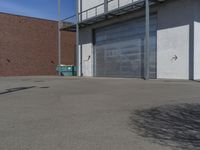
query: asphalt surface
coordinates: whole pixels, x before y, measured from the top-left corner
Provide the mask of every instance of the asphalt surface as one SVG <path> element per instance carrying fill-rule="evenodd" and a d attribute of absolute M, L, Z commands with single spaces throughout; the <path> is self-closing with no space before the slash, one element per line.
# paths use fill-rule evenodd
<path fill-rule="evenodd" d="M 194 104 L 200 103 L 200 82 L 186 81 L 168 81 L 154 80 L 146 81 L 138 79 L 117 79 L 95 78 L 68 78 L 52 77 L 0 77 L 0 150 L 170 150 L 174 148 L 167 145 L 161 144 L 139 135 L 131 129 L 130 122 L 131 113 L 137 110 L 142 110 L 169 105 Z"/>

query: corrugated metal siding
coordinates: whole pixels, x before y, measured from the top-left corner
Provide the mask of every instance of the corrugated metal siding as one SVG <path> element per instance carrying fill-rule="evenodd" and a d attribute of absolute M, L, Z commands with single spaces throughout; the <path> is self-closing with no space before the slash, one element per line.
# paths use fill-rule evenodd
<path fill-rule="evenodd" d="M 99 29 L 95 30 L 95 57 L 94 61 L 95 67 L 95 75 L 98 76 L 122 77 L 131 77 L 142 78 L 144 74 L 144 52 L 145 24 L 145 18 L 137 19 L 113 25 Z M 150 55 L 150 74 L 151 78 L 156 78 L 156 30 L 157 25 L 156 16 L 151 16 L 151 29 L 150 50 L 151 48 Z"/>

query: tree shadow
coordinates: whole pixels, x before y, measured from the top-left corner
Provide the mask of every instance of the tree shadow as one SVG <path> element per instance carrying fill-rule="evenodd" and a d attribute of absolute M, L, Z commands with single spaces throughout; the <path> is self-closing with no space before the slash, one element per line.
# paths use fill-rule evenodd
<path fill-rule="evenodd" d="M 145 138 L 148 138 L 152 142 L 160 144 L 165 146 L 169 146 L 173 149 L 178 150 L 176 149 L 189 150 L 200 150 L 200 104 L 181 104 L 177 105 L 169 105 L 142 110 L 137 110 L 133 112 L 130 118 L 130 126 L 133 132 Z"/>

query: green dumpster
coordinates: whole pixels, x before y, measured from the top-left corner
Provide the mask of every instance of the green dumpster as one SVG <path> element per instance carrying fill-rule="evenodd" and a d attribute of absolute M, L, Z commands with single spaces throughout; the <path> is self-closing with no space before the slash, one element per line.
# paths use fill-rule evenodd
<path fill-rule="evenodd" d="M 56 70 L 63 76 L 76 76 L 77 75 L 76 71 L 77 73 L 77 67 L 73 65 L 61 65 L 57 66 Z"/>

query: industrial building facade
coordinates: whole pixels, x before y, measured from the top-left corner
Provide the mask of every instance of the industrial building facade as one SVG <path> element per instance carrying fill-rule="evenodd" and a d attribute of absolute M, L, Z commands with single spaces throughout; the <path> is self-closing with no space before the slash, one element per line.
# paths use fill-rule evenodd
<path fill-rule="evenodd" d="M 0 76 L 20 76 L 43 75 L 57 75 L 56 68 L 58 64 L 58 25 L 57 21 L 53 21 L 41 19 L 20 16 L 0 13 Z M 62 55 L 61 59 L 63 64 L 70 65 L 75 65 L 75 40 L 76 36 L 74 32 L 63 32 L 61 37 L 62 41 Z"/>
<path fill-rule="evenodd" d="M 79 75 L 87 76 L 108 77 L 121 77 L 144 78 L 145 72 L 145 47 L 146 34 L 145 29 L 145 0 L 79 0 L 78 10 L 79 14 L 79 50 L 78 48 Z M 149 77 L 153 79 L 188 79 L 195 80 L 200 79 L 200 7 L 200 1 L 196 0 L 149 0 L 150 6 L 150 15 L 149 19 L 150 23 L 149 36 L 149 48 L 148 61 Z"/>

